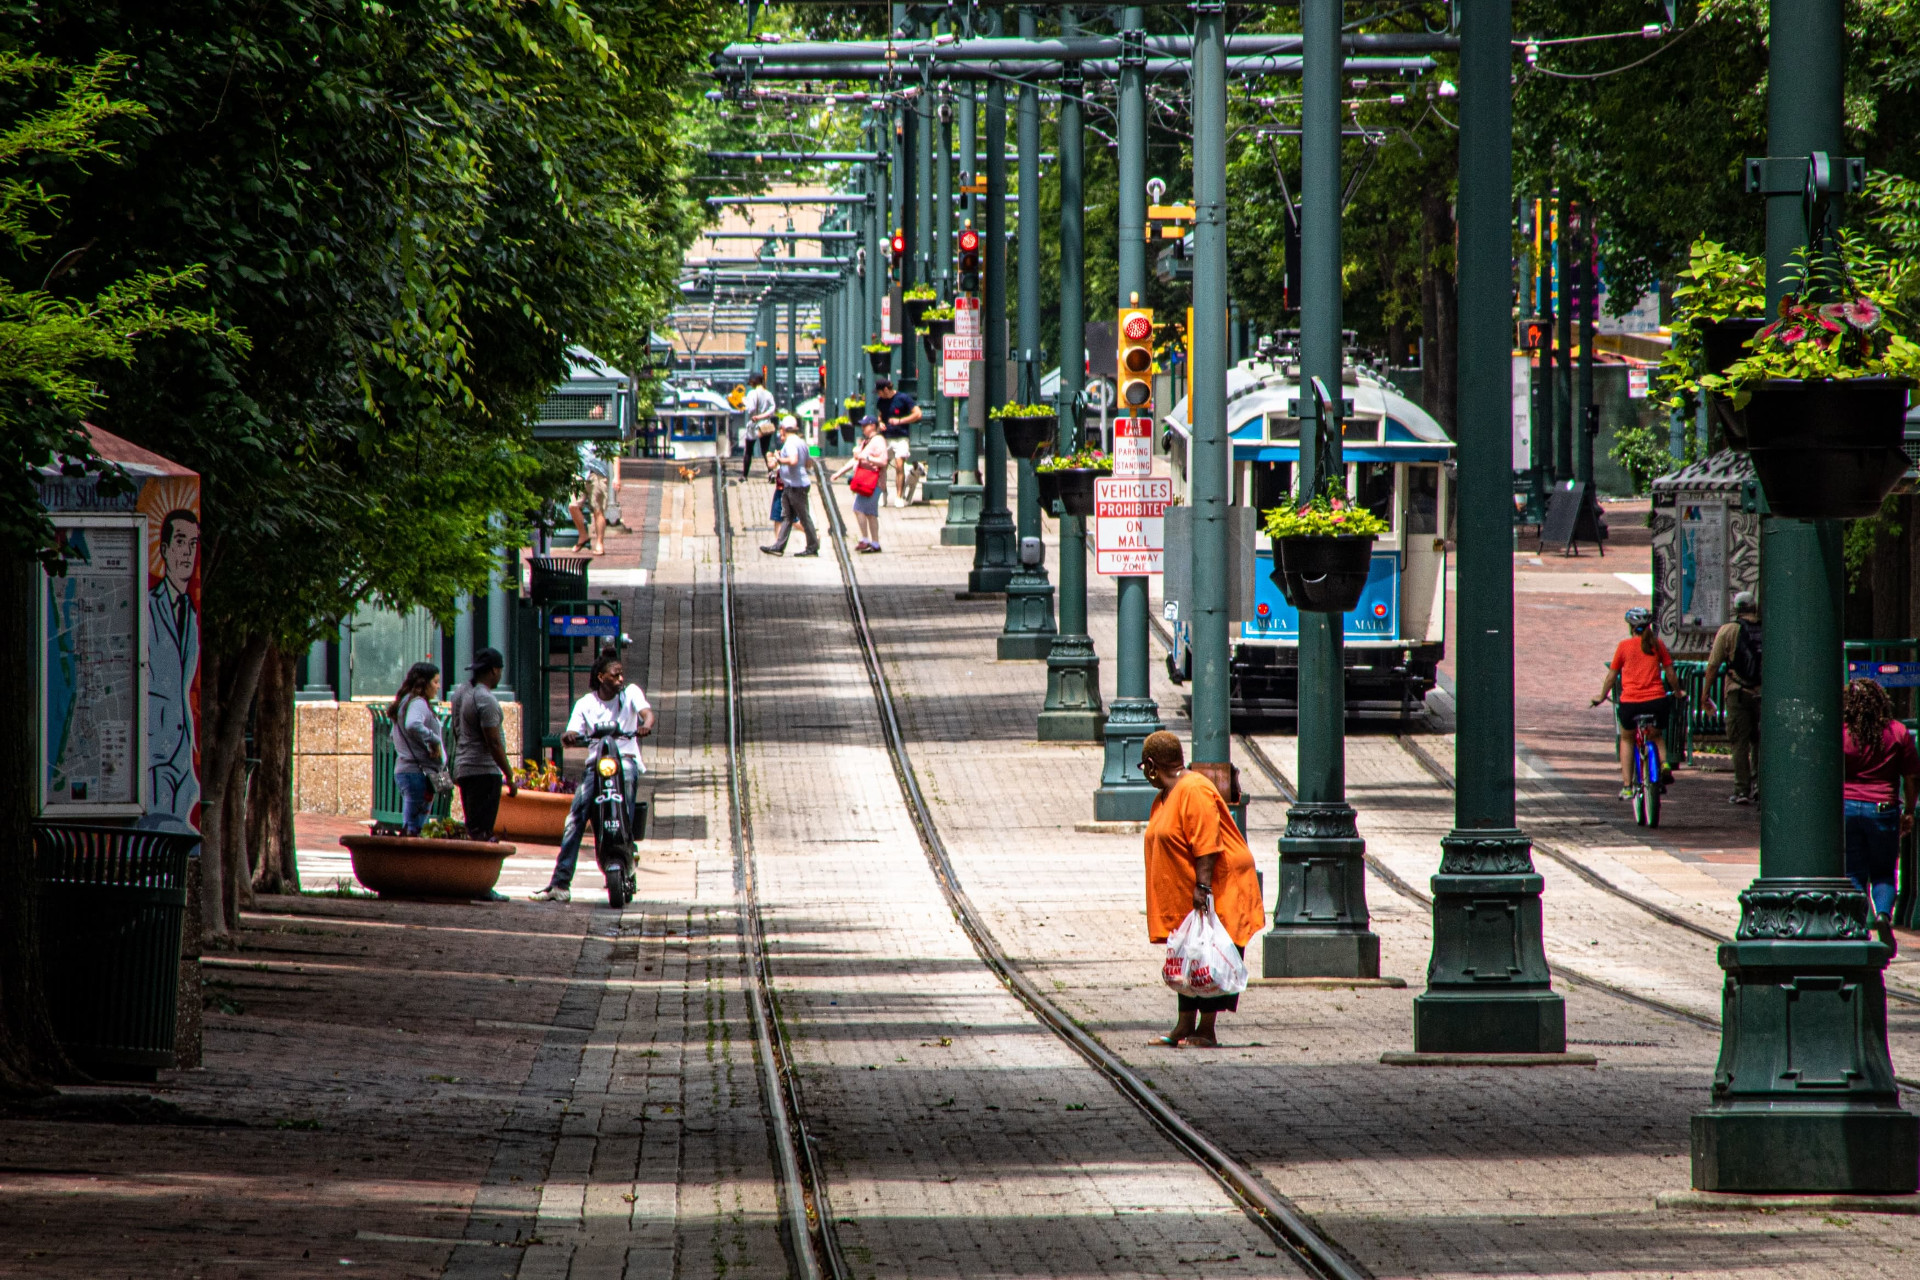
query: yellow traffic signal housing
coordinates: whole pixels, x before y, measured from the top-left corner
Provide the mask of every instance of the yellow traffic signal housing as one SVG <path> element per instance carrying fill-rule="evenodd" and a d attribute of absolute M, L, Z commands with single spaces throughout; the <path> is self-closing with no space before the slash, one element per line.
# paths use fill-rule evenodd
<path fill-rule="evenodd" d="M 1153 311 L 1136 305 L 1120 308 L 1117 326 L 1118 401 L 1121 413 L 1131 416 L 1147 415 L 1152 399 L 1153 347 Z"/>

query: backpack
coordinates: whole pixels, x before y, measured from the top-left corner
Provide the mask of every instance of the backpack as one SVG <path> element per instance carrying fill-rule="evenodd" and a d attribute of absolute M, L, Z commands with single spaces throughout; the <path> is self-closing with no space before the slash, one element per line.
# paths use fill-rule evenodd
<path fill-rule="evenodd" d="M 1758 688 L 1761 682 L 1762 652 L 1762 628 L 1760 624 L 1740 621 L 1738 635 L 1729 668 L 1738 681 L 1750 688 Z"/>

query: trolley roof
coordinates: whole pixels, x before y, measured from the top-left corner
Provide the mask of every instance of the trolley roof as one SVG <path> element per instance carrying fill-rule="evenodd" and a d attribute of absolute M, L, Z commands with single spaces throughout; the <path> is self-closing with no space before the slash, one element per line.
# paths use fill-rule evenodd
<path fill-rule="evenodd" d="M 1455 444 L 1433 416 L 1364 369 L 1356 369 L 1357 383 L 1343 386 L 1340 393 L 1354 403 L 1341 453 L 1347 462 L 1399 462 L 1444 461 L 1452 457 Z M 1268 418 L 1294 419 L 1300 394 L 1296 375 L 1281 366 L 1263 361 L 1243 361 L 1227 370 L 1227 408 L 1235 461 L 1298 461 L 1298 439 L 1269 439 Z M 1190 436 L 1187 400 L 1183 396 L 1162 421 L 1183 438 Z M 1379 422 L 1378 438 L 1359 438 L 1358 427 Z"/>

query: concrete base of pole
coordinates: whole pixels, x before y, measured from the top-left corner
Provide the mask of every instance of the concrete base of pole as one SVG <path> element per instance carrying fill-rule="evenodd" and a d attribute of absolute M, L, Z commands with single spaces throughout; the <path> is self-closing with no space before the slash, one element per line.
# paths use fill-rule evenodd
<path fill-rule="evenodd" d="M 930 435 L 927 455 L 927 474 L 924 483 L 924 493 L 930 499 L 938 501 L 947 498 L 950 487 L 954 481 L 958 465 L 958 434 L 952 431 L 936 431 Z"/>
<path fill-rule="evenodd" d="M 1371 931 L 1365 892 L 1365 843 L 1357 834 L 1355 811 L 1343 801 L 1301 801 L 1290 806 L 1285 830 L 1280 842 L 1279 886 L 1271 929 L 1263 940 L 1262 972 L 1265 977 L 1331 977 L 1376 978 L 1379 974 L 1379 937 Z"/>
<path fill-rule="evenodd" d="M 967 479 L 967 473 L 961 473 L 961 477 L 948 487 L 946 498 L 948 503 L 947 517 L 940 534 L 941 546 L 974 546 L 976 542 L 976 528 L 984 502 L 984 490 L 982 486 Z"/>
<path fill-rule="evenodd" d="M 1156 704 L 1151 698 L 1117 697 L 1109 708 L 1102 736 L 1105 746 L 1101 784 L 1094 794 L 1095 821 L 1145 821 L 1158 792 L 1138 770 L 1143 741 L 1150 734 L 1163 728 Z"/>
<path fill-rule="evenodd" d="M 1138 786 L 1114 787 L 1101 786 L 1094 793 L 1094 822 L 1143 823 L 1148 819 L 1157 790 L 1149 784 Z"/>
<path fill-rule="evenodd" d="M 1006 591 L 1018 567 L 1018 541 L 1017 532 L 1010 513 L 1004 510 L 997 512 L 983 511 L 976 525 L 975 560 L 968 579 L 968 590 L 977 593 Z M 1049 602 L 1048 613 L 1051 618 L 1051 606 Z"/>
<path fill-rule="evenodd" d="M 1099 661 L 1090 637 L 1083 635 L 1057 635 L 1046 657 L 1048 670 L 1046 699 L 1038 718 L 1038 740 L 1043 741 L 1101 741 L 1106 721 L 1099 690 Z"/>
<path fill-rule="evenodd" d="M 1045 660 L 1052 648 L 1056 631 L 1053 600 L 1053 587 L 1044 574 L 1023 568 L 1013 573 L 1005 586 L 1006 611 L 1003 632 L 997 639 L 996 656 L 1002 660 Z"/>
<path fill-rule="evenodd" d="M 1491 1053 L 1562 1054 L 1565 1049 L 1565 1010 L 1563 997 L 1549 990 L 1487 992 L 1443 990 L 1430 990 L 1414 999 L 1414 1048 L 1416 1053 Z"/>
<path fill-rule="evenodd" d="M 1373 980 L 1379 977 L 1380 939 L 1375 933 L 1317 929 L 1296 926 L 1270 931 L 1262 940 L 1262 976 L 1268 978 L 1349 978 Z"/>
<path fill-rule="evenodd" d="M 1541 894 L 1545 882 L 1532 868 L 1529 839 L 1521 831 L 1510 829 L 1456 829 L 1443 839 L 1440 871 L 1432 879 L 1433 947 L 1426 992 L 1414 1000 L 1414 1051 L 1426 1053 L 1561 1053 L 1565 1052 L 1565 1001 L 1554 991 L 1544 954 Z"/>
<path fill-rule="evenodd" d="M 1907 1194 L 1915 1192 L 1920 1152 L 1920 1119 L 1895 1105 L 1851 1110 L 1813 1106 L 1803 1111 L 1718 1111 L 1694 1115 L 1691 1121 L 1692 1183 L 1697 1191 L 1751 1193 L 1862 1193 Z"/>

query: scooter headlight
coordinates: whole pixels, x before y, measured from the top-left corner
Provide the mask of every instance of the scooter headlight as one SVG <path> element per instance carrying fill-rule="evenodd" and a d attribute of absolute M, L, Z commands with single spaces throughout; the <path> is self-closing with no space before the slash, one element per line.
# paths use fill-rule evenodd
<path fill-rule="evenodd" d="M 611 757 L 602 757 L 597 763 L 597 770 L 602 777 L 612 777 L 618 772 L 619 766 L 617 761 Z"/>

